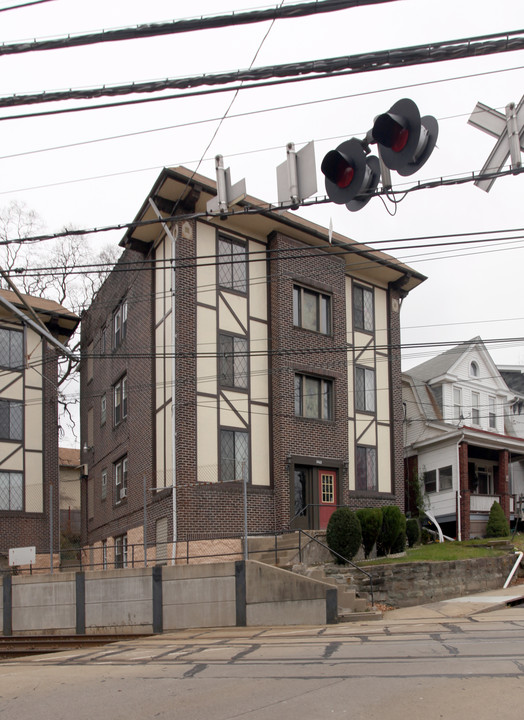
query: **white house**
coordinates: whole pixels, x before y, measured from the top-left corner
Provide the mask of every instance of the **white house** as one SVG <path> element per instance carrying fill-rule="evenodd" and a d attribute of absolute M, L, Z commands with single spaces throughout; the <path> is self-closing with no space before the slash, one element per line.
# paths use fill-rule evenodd
<path fill-rule="evenodd" d="M 479 336 L 452 348 L 403 374 L 403 399 L 405 411 L 404 436 L 406 485 L 416 476 L 422 482 L 429 509 L 447 534 L 464 539 L 483 535 L 492 503 L 498 500 L 509 520 L 515 509 L 515 489 L 511 481 L 511 470 L 522 465 L 524 454 L 524 435 L 522 426 L 509 421 L 515 401 L 515 392 L 511 391 Z"/>

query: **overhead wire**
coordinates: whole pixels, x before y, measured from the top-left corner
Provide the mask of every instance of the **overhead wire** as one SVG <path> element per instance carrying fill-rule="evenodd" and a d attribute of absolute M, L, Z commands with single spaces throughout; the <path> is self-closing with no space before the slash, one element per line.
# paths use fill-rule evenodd
<path fill-rule="evenodd" d="M 24 8 L 45 3 L 56 1 L 54 0 L 29 0 L 19 4 L 0 8 L 0 13 Z"/>
<path fill-rule="evenodd" d="M 468 38 L 366 53 L 290 63 L 218 73 L 116 85 L 11 95 L 0 97 L 0 107 L 13 107 L 78 99 L 90 99 L 140 93 L 152 93 L 172 89 L 182 90 L 202 86 L 221 86 L 236 82 L 240 84 L 228 90 L 243 90 L 248 87 L 243 82 L 266 82 L 273 78 L 283 79 L 291 82 L 331 77 L 342 71 L 353 74 L 425 64 L 515 51 L 524 49 L 524 29 Z"/>
<path fill-rule="evenodd" d="M 211 16 L 204 16 L 153 23 L 144 23 L 137 26 L 101 30 L 83 34 L 69 34 L 65 37 L 41 39 L 12 43 L 3 43 L 0 47 L 0 55 L 8 55 L 39 51 L 56 50 L 102 43 L 141 39 L 176 34 L 272 21 L 298 18 L 372 5 L 390 3 L 398 0 L 315 0 L 283 7 L 283 3 L 271 8 L 249 10 Z M 50 0 L 34 0 L 24 5 L 36 4 Z"/>

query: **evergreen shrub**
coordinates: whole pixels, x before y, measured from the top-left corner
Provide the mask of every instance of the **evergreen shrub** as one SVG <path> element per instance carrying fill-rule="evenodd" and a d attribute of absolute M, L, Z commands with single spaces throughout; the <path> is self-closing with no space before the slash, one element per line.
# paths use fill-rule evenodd
<path fill-rule="evenodd" d="M 420 538 L 420 528 L 418 520 L 415 518 L 411 518 L 407 520 L 406 527 L 406 532 L 407 540 L 409 548 L 414 547 L 418 542 Z"/>
<path fill-rule="evenodd" d="M 334 511 L 328 523 L 326 534 L 327 543 L 329 548 L 343 557 L 350 560 L 357 554 L 362 542 L 362 534 L 360 522 L 355 512 L 346 507 L 341 507 Z M 344 561 L 334 554 L 335 562 L 342 565 Z"/>
<path fill-rule="evenodd" d="M 510 528 L 509 527 L 509 523 L 500 504 L 496 500 L 492 505 L 489 516 L 486 532 L 486 537 L 490 538 L 505 537 L 509 535 Z"/>
<path fill-rule="evenodd" d="M 398 506 L 386 506 L 382 508 L 382 524 L 377 543 L 377 553 L 381 555 L 388 555 L 392 552 L 396 543 L 400 544 L 399 535 L 405 532 L 405 518 Z"/>
<path fill-rule="evenodd" d="M 362 542 L 364 549 L 365 557 L 368 558 L 377 540 L 382 524 L 382 512 L 381 508 L 365 508 L 357 510 L 356 514 L 360 522 L 362 533 Z"/>

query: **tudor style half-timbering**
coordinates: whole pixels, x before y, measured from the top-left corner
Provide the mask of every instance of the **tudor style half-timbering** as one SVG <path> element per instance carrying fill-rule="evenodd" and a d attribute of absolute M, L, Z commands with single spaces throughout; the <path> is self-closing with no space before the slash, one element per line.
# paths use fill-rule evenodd
<path fill-rule="evenodd" d="M 516 396 L 509 388 L 479 336 L 452 348 L 403 374 L 403 394 L 405 406 L 405 448 L 407 485 L 416 476 L 422 483 L 430 510 L 447 534 L 467 539 L 484 534 L 490 509 L 495 500 L 500 503 L 508 519 L 512 519 L 515 511 L 515 494 L 520 491 L 511 471 L 520 469 L 524 455 L 524 435 L 520 426 L 511 422 Z"/>
<path fill-rule="evenodd" d="M 48 564 L 51 538 L 54 552 L 59 551 L 58 412 L 57 382 L 58 378 L 58 353 L 51 341 L 55 338 L 61 343 L 67 342 L 77 327 L 79 318 L 56 302 L 0 289 L 0 555 L 5 560 L 10 548 L 35 546 L 38 554 L 47 554 L 41 561 Z"/>
<path fill-rule="evenodd" d="M 342 503 L 355 507 L 404 503 L 399 349 L 401 299 L 425 278 L 391 257 L 333 233 L 292 213 L 248 212 L 261 205 L 261 201 L 248 197 L 233 208 L 239 213 L 226 218 L 202 216 L 208 200 L 216 194 L 214 182 L 179 168 L 163 170 L 136 219 L 169 218 L 169 222 L 141 225 L 130 230 L 121 242 L 125 253 L 84 318 L 82 348 L 86 354 L 82 383 L 83 442 L 89 450 L 88 507 L 85 538 L 92 543 L 112 542 L 126 534 L 126 543 L 143 541 L 144 505 L 148 516 L 148 542 L 208 535 L 218 537 L 241 531 L 243 520 L 242 479 L 248 482 L 248 532 L 278 532 L 295 527 L 324 528 L 334 508 Z M 108 315 L 118 318 L 118 307 L 126 302 L 125 341 L 100 358 L 97 341 Z M 100 424 L 95 406 L 103 396 L 113 397 L 112 419 Z M 121 495 L 119 458 L 126 458 L 125 499 Z M 137 393 L 145 410 L 147 391 L 150 398 L 149 412 L 136 413 Z M 125 377 L 125 418 L 116 398 L 124 395 Z M 95 423 L 90 423 L 89 408 L 95 408 Z"/>

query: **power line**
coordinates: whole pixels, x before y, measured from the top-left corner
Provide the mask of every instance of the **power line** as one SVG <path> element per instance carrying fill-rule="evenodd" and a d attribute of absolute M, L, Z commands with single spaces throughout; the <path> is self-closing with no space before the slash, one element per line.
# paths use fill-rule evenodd
<path fill-rule="evenodd" d="M 524 66 L 515 67 L 469 74 L 436 80 L 402 85 L 381 89 L 312 100 L 265 108 L 227 115 L 227 120 L 240 118 L 321 104 L 388 92 L 443 83 L 524 69 Z M 155 128 L 151 128 L 54 146 L 42 148 L 4 155 L 0 155 L 0 160 L 9 159 L 104 142 L 122 139 L 171 130 L 215 122 L 220 120 L 221 116 L 195 120 Z M 277 149 L 273 147 L 266 147 L 248 151 L 233 153 L 227 153 L 227 157 L 232 157 Z M 0 121 L 6 120 L 39 117 L 41 113 L 31 113 L 22 115 L 0 117 Z M 469 116 L 470 112 L 437 119 L 440 121 Z M 341 135 L 324 138 L 317 138 L 318 142 L 338 139 Z M 364 132 L 351 131 L 343 136 L 364 134 Z M 114 107 L 113 103 L 101 106 L 101 108 L 107 108 Z M 179 164 L 186 165 L 190 164 L 194 161 L 184 161 Z M 51 111 L 41 115 L 52 114 L 60 111 Z M 90 110 L 95 108 L 90 106 L 82 109 Z M 300 141 L 294 145 L 301 145 Z"/>
<path fill-rule="evenodd" d="M 285 19 L 293 19 L 318 14 L 322 14 L 357 7 L 389 3 L 397 0 L 315 0 L 285 7 L 281 5 L 266 9 L 242 11 L 231 14 L 223 14 L 216 16 L 199 17 L 148 24 L 142 24 L 138 26 L 105 30 L 84 34 L 70 34 L 65 37 L 0 45 L 0 55 L 6 55 L 67 48 L 110 42 L 139 39 L 235 26 Z M 25 4 L 30 5 L 50 0 L 36 0 Z"/>
<path fill-rule="evenodd" d="M 267 66 L 256 68 L 195 76 L 100 87 L 38 93 L 0 97 L 0 107 L 10 107 L 77 99 L 85 99 L 141 93 L 152 93 L 170 89 L 184 89 L 201 86 L 210 86 L 257 81 L 267 81 L 272 78 L 290 78 L 294 81 L 331 77 L 343 70 L 352 74 L 424 64 L 464 58 L 482 56 L 524 49 L 524 29 L 496 34 L 381 51 L 331 58 Z M 242 84 L 228 90 L 246 89 Z"/>
<path fill-rule="evenodd" d="M 87 235 L 127 229 L 132 229 L 157 224 L 183 220 L 211 218 L 221 218 L 264 214 L 281 210 L 296 209 L 297 203 L 266 203 L 255 206 L 246 205 L 242 209 L 229 211 L 219 215 L 205 211 L 182 214 L 163 218 L 144 221 L 136 221 L 105 226 L 97 228 L 83 229 L 68 229 L 55 233 L 2 241 L 0 245 L 5 245 L 23 242 L 40 242 L 75 235 Z M 483 179 L 490 179 L 522 174 L 524 170 L 524 166 L 519 168 L 485 173 L 475 173 L 474 171 L 463 177 L 441 178 L 431 181 L 418 181 L 416 185 L 402 190 L 395 190 L 390 188 L 374 191 L 373 196 L 403 195 L 420 190 L 460 185 Z M 324 196 L 302 201 L 298 206 L 305 207 L 329 203 L 330 199 Z"/>
<path fill-rule="evenodd" d="M 0 12 L 4 12 L 23 8 L 40 4 L 55 1 L 53 0 L 31 0 L 21 4 L 0 8 Z M 1 52 L 0 50 L 0 54 L 2 54 Z"/>
<path fill-rule="evenodd" d="M 190 93 L 179 93 L 175 95 L 165 95 L 158 97 L 150 97 L 131 100 L 70 108 L 66 108 L 30 113 L 22 113 L 14 115 L 0 116 L 0 121 L 16 120 L 95 110 L 100 110 L 146 103 L 174 100 L 221 92 L 231 92 L 236 88 L 217 88 L 212 90 L 198 91 Z M 326 99 L 315 100 L 272 108 L 264 108 L 260 110 L 229 116 L 234 118 L 246 115 L 255 114 L 319 103 L 366 96 L 403 89 L 426 86 L 447 82 L 485 76 L 518 70 L 522 70 L 523 66 L 475 73 L 429 81 L 400 85 L 381 89 L 350 94 Z M 243 89 L 257 88 L 290 82 L 298 82 L 302 80 L 309 80 L 318 78 L 298 78 L 290 81 L 283 81 L 267 83 L 249 84 L 245 83 L 242 85 Z M 204 122 L 213 122 L 218 118 L 210 118 L 209 120 L 197 121 L 173 126 L 173 128 Z M 327 77 L 341 77 L 351 73 L 344 71 L 339 73 L 334 73 Z M 171 129 L 170 127 L 160 129 Z"/>

